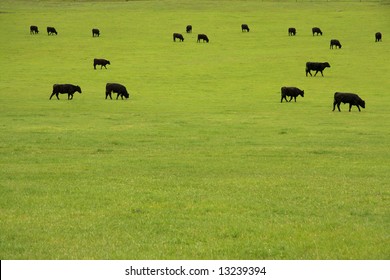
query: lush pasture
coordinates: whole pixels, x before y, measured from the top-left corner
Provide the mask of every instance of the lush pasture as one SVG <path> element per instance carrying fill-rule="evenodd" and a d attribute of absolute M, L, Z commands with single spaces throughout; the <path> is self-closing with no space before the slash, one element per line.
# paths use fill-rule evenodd
<path fill-rule="evenodd" d="M 0 124 L 0 259 L 388 259 L 390 255 L 389 235 L 390 129 L 390 78 L 390 6 L 385 3 L 355 2 L 340 3 L 233 1 L 177 1 L 63 2 L 43 1 L 0 1 L 0 101 L 1 105 Z M 366 108 L 359 112 L 342 104 L 342 112 L 332 112 L 334 91 L 356 92 L 366 101 Z M 49 100 L 53 83 L 74 83 L 84 91 L 69 102 L 65 95 Z M 104 100 L 106 82 L 123 83 L 130 92 L 130 100 Z M 296 103 L 280 103 L 281 86 L 295 86 L 305 90 L 305 98 L 298 97 Z M 324 71 L 324 77 L 305 77 L 305 61 L 327 61 L 332 66 Z M 94 57 L 110 59 L 108 70 L 92 69 Z M 343 49 L 329 50 L 329 39 L 340 39 Z M 196 43 L 197 33 L 206 33 L 211 43 Z M 173 43 L 172 32 L 182 32 L 186 41 Z M 46 26 L 55 26 L 59 36 L 46 36 Z M 39 26 L 40 34 L 32 36 L 28 33 L 31 24 Z M 312 37 L 312 26 L 320 27 L 325 35 Z M 297 27 L 297 37 L 288 37 L 287 27 Z M 91 30 L 94 26 L 101 30 L 100 38 L 92 38 Z M 379 30 L 383 35 L 383 42 L 374 43 L 374 35 Z M 241 23 L 247 23 L 252 30 L 248 33 L 241 33 Z M 193 24 L 193 34 L 185 34 L 186 24 Z"/>

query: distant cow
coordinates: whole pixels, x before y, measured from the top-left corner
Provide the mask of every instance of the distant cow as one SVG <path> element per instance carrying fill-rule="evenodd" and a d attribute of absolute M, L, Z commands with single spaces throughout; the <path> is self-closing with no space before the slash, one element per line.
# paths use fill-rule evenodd
<path fill-rule="evenodd" d="M 182 34 L 178 33 L 173 33 L 173 40 L 175 43 L 176 39 L 179 39 L 182 43 L 184 40 L 184 38 Z"/>
<path fill-rule="evenodd" d="M 365 108 L 365 101 L 360 98 L 357 94 L 351 93 L 346 93 L 336 92 L 334 95 L 333 111 L 335 110 L 336 104 L 338 109 L 340 112 L 340 103 L 349 103 L 349 111 L 351 111 L 351 107 L 354 105 L 355 106 L 357 106 L 358 110 L 361 111 L 359 106 L 362 106 L 360 107 Z"/>
<path fill-rule="evenodd" d="M 53 34 L 57 35 L 57 32 L 55 28 L 53 27 L 47 27 L 47 31 L 48 35 L 53 35 Z"/>
<path fill-rule="evenodd" d="M 203 43 L 205 40 L 208 44 L 209 40 L 207 36 L 208 35 L 202 34 L 198 34 L 197 41 L 198 42 L 200 42 L 200 40 L 203 40 Z"/>
<path fill-rule="evenodd" d="M 124 96 L 126 99 L 129 98 L 129 94 L 126 89 L 126 87 L 120 84 L 116 83 L 107 83 L 106 86 L 106 98 L 105 98 L 106 100 L 109 96 L 111 100 L 112 98 L 111 92 L 117 93 L 117 97 L 116 98 L 117 100 L 120 95 L 123 100 Z"/>
<path fill-rule="evenodd" d="M 100 30 L 95 28 L 93 29 L 92 30 L 92 36 L 95 37 L 95 36 L 99 37 L 100 35 Z"/>
<path fill-rule="evenodd" d="M 34 25 L 30 26 L 30 34 L 38 34 L 39 33 L 38 28 L 37 26 L 32 26 Z"/>
<path fill-rule="evenodd" d="M 291 101 L 293 97 L 295 102 L 296 102 L 296 97 L 300 95 L 303 97 L 304 97 L 304 91 L 299 89 L 300 88 L 292 87 L 282 87 L 281 90 L 281 102 L 285 99 L 287 103 L 287 95 L 288 97 L 289 95 L 290 99 L 288 102 L 292 102 Z"/>
<path fill-rule="evenodd" d="M 109 61 L 105 59 L 99 59 L 95 58 L 94 61 L 93 66 L 94 64 L 94 68 L 96 71 L 96 65 L 101 65 L 101 70 L 103 66 L 107 69 L 106 66 L 107 64 L 110 65 L 110 61 Z"/>
<path fill-rule="evenodd" d="M 323 34 L 320 28 L 316 27 L 313 27 L 312 30 L 313 37 L 316 33 L 318 37 L 319 33 L 322 37 Z"/>
<path fill-rule="evenodd" d="M 68 100 L 74 99 L 73 98 L 73 94 L 76 92 L 82 93 L 81 88 L 78 86 L 70 84 L 54 84 L 53 87 L 53 91 L 49 99 L 51 99 L 55 94 L 57 98 L 59 101 L 59 94 L 68 94 Z"/>
<path fill-rule="evenodd" d="M 330 64 L 327 62 L 307 62 L 306 65 L 306 77 L 308 73 L 309 74 L 312 76 L 311 71 L 316 71 L 315 75 L 313 76 L 316 76 L 319 71 L 323 77 L 323 70 L 328 67 L 330 68 Z"/>
<path fill-rule="evenodd" d="M 250 30 L 247 24 L 242 24 L 241 26 L 242 32 L 246 31 L 247 32 L 251 31 Z"/>
<path fill-rule="evenodd" d="M 187 33 L 191 33 L 192 31 L 192 25 L 187 25 L 186 27 L 186 31 Z"/>
<path fill-rule="evenodd" d="M 336 46 L 337 49 L 337 47 L 339 48 L 343 47 L 342 46 L 340 42 L 338 41 L 340 40 L 332 39 L 330 42 L 330 48 L 333 49 L 333 46 Z"/>
<path fill-rule="evenodd" d="M 296 34 L 296 29 L 291 27 L 291 28 L 288 29 L 288 35 L 291 36 L 295 36 Z"/>
<path fill-rule="evenodd" d="M 383 41 L 382 40 L 382 34 L 379 32 L 378 31 L 375 35 L 375 42 Z"/>

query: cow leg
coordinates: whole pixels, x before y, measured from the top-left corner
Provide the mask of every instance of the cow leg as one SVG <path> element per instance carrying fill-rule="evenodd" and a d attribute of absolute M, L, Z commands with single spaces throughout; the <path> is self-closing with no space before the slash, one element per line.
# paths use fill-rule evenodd
<path fill-rule="evenodd" d="M 50 97 L 49 99 L 50 101 L 53 95 L 54 97 L 55 93 L 53 92 Z"/>
<path fill-rule="evenodd" d="M 360 110 L 361 112 L 359 105 L 356 105 L 360 113 Z"/>
<path fill-rule="evenodd" d="M 351 112 L 352 104 L 350 102 L 349 107 L 349 112 Z"/>
<path fill-rule="evenodd" d="M 338 111 L 340 112 L 341 111 L 340 108 L 340 103 L 337 103 Z"/>
<path fill-rule="evenodd" d="M 290 98 L 288 102 L 291 102 L 293 97 L 294 96 L 290 96 Z"/>
<path fill-rule="evenodd" d="M 323 77 L 323 71 L 320 71 L 320 72 Z"/>
<path fill-rule="evenodd" d="M 116 99 L 118 99 L 119 95 L 119 93 L 117 93 L 117 95 Z"/>

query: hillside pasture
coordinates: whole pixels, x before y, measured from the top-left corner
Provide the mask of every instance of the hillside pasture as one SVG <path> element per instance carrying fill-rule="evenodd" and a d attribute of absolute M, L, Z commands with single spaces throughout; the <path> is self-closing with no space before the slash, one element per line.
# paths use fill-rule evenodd
<path fill-rule="evenodd" d="M 220 1 L 166 1 L 4 1 L 0 3 L 0 60 L 2 64 L 0 79 L 0 164 L 0 259 L 389 259 L 390 116 L 389 111 L 390 6 L 385 2 L 301 2 Z M 346 104 L 341 106 L 341 112 L 332 112 L 333 96 L 336 91 L 357 93 L 367 103 L 360 113 L 355 106 L 350 113 Z M 124 84 L 131 95 L 128 100 L 105 100 L 105 86 L 107 82 Z M 68 101 L 66 95 L 50 100 L 53 84 L 77 84 L 83 90 Z M 306 61 L 330 62 L 331 68 L 324 69 L 324 76 L 305 77 Z M 282 86 L 295 86 L 305 91 L 305 96 L 297 98 L 297 102 L 280 102 Z M 93 58 L 106 58 L 112 63 L 106 68 L 93 70 Z M 343 49 L 328 49 L 331 38 L 340 40 Z M 197 33 L 208 34 L 210 43 L 197 43 Z M 176 32 L 184 34 L 184 42 L 173 42 L 171 35 Z M 324 36 L 313 36 L 310 29 L 315 26 L 321 27 Z M 59 35 L 49 36 L 45 32 L 47 26 L 55 27 Z M 40 34 L 30 35 L 29 25 L 38 25 Z M 288 36 L 288 27 L 297 28 L 297 36 Z M 100 28 L 100 37 L 92 37 L 91 28 Z M 377 30 L 383 33 L 382 42 L 374 42 Z M 249 24 L 250 32 L 241 32 L 241 23 Z M 188 35 L 184 29 L 190 23 L 194 28 Z"/>

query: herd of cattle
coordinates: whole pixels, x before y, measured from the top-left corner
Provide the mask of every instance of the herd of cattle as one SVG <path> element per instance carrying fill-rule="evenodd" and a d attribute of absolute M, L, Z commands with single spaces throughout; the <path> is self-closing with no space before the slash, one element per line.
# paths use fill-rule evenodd
<path fill-rule="evenodd" d="M 352 106 L 356 106 L 360 112 L 360 107 L 365 108 L 365 101 L 360 98 L 357 94 L 337 92 L 334 94 L 333 111 L 337 107 L 340 112 L 340 103 L 349 103 L 349 111 L 351 111 Z M 68 100 L 72 99 L 75 92 L 82 93 L 81 89 L 78 85 L 66 84 L 54 84 L 52 93 L 49 99 L 50 99 L 55 95 L 58 100 L 59 98 L 59 94 L 68 94 Z M 105 99 L 109 97 L 112 99 L 112 93 L 117 93 L 116 99 L 120 98 L 129 98 L 129 94 L 125 86 L 117 83 L 106 83 Z M 286 102 L 291 102 L 293 98 L 296 103 L 296 97 L 300 96 L 304 97 L 304 91 L 296 87 L 281 87 L 281 102 L 283 102 L 283 98 Z M 311 71 L 315 71 L 314 77 L 319 71 L 323 77 L 324 68 L 330 68 L 330 64 L 327 62 L 307 62 L 305 70 L 306 74 L 312 76 Z M 110 61 L 105 59 L 99 59 L 95 58 L 93 64 L 94 69 L 99 65 L 107 69 L 106 65 L 110 65 Z M 339 40 L 333 38 L 330 42 L 330 48 L 335 47 L 341 49 L 342 46 Z M 209 43 L 209 37 L 205 34 L 198 34 L 197 39 L 198 44 L 201 41 Z M 176 39 L 182 42 L 184 41 L 184 36 L 180 33 L 173 33 L 173 41 L 176 42 Z M 312 35 L 322 36 L 323 34 L 322 30 L 317 27 L 312 27 Z M 47 31 L 48 35 L 59 35 L 54 27 L 47 27 Z M 295 27 L 290 27 L 288 30 L 288 36 L 294 36 L 298 33 Z M 30 25 L 30 34 L 38 34 L 39 32 L 38 27 L 34 25 Z M 100 37 L 100 30 L 96 28 L 92 28 L 92 37 Z M 241 27 L 242 32 L 249 32 L 251 28 L 246 24 L 242 24 Z M 382 40 L 382 34 L 378 31 L 375 35 L 375 42 L 378 42 Z M 192 25 L 186 25 L 186 33 L 192 33 Z M 290 97 L 289 101 L 286 97 Z"/>

